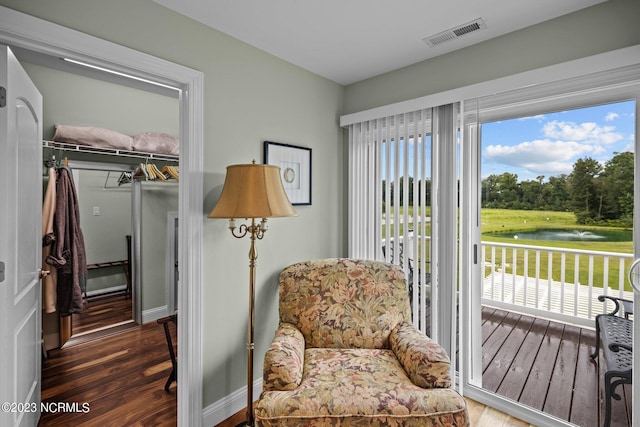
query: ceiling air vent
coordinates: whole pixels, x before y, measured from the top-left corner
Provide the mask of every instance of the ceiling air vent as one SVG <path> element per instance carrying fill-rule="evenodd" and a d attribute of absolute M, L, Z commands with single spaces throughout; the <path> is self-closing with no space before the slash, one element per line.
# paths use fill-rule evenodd
<path fill-rule="evenodd" d="M 475 32 L 481 30 L 486 29 L 486 24 L 482 18 L 478 18 L 478 19 L 431 36 L 425 38 L 422 40 L 432 48 L 441 44 Z"/>

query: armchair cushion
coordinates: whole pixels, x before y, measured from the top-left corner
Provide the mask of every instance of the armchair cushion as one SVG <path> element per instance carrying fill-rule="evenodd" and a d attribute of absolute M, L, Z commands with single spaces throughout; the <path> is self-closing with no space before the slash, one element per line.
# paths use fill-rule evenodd
<path fill-rule="evenodd" d="M 303 379 L 299 387 L 289 391 L 264 391 L 255 408 L 256 421 L 258 426 L 316 426 L 325 425 L 376 426 L 403 425 L 438 426 L 466 426 L 468 416 L 464 399 L 454 390 L 447 388 L 432 389 L 427 392 L 413 383 L 400 365 L 392 350 L 376 349 L 348 349 L 314 348 L 305 350 L 305 367 Z"/>
<path fill-rule="evenodd" d="M 265 356 L 263 382 L 263 390 L 293 390 L 301 383 L 304 364 L 304 358 L 305 342 L 301 332 L 293 325 L 286 323 L 279 324 L 279 326 L 273 341 Z"/>
<path fill-rule="evenodd" d="M 391 347 L 404 369 L 415 384 L 423 388 L 447 388 L 451 386 L 450 367 L 450 360 L 444 349 L 425 335 L 421 333 L 412 325 L 405 322 L 395 328 L 390 337 Z"/>

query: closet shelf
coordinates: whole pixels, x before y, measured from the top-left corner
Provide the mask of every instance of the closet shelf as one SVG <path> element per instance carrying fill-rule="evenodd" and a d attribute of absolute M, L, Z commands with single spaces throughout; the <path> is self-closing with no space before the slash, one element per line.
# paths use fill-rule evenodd
<path fill-rule="evenodd" d="M 157 160 L 177 162 L 179 161 L 179 156 L 173 155 L 122 150 L 118 149 L 105 148 L 92 146 L 87 146 L 83 145 L 43 140 L 43 147 L 63 150 L 68 151 L 108 155 L 129 157 L 153 160 Z"/>

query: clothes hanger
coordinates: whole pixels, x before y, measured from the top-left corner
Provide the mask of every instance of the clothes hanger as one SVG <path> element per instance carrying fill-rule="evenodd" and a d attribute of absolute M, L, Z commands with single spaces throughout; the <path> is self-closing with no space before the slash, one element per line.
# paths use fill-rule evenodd
<path fill-rule="evenodd" d="M 55 155 L 51 155 L 49 159 L 45 159 L 43 163 L 44 163 L 45 168 L 49 169 L 50 168 L 54 168 L 57 166 L 56 161 Z"/>
<path fill-rule="evenodd" d="M 167 179 L 172 178 L 179 180 L 179 172 L 177 167 L 167 165 L 163 167 L 161 171 L 167 178 Z"/>
<path fill-rule="evenodd" d="M 145 163 L 140 163 L 140 164 L 134 173 L 134 177 L 139 178 L 143 178 L 143 176 L 145 180 L 149 180 L 149 177 L 147 169 Z"/>
<path fill-rule="evenodd" d="M 121 186 L 125 184 L 131 183 L 132 177 L 132 172 L 122 172 L 119 178 L 118 179 L 118 186 Z"/>
<path fill-rule="evenodd" d="M 156 177 L 157 178 L 163 181 L 165 181 L 168 179 L 165 175 L 165 174 L 161 172 L 155 164 L 151 164 L 151 167 L 153 172 Z"/>

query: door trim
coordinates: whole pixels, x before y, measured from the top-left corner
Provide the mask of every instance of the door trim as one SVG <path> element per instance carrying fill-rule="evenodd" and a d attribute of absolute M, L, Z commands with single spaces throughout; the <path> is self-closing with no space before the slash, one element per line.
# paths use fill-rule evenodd
<path fill-rule="evenodd" d="M 142 264 L 142 247 L 141 243 L 142 235 L 141 231 L 142 229 L 142 197 L 141 182 L 138 180 L 133 180 L 131 188 L 131 214 L 132 234 L 131 243 L 132 267 L 131 272 L 133 284 L 133 299 L 132 303 L 133 313 L 133 321 L 139 325 L 143 324 L 142 303 L 141 293 L 142 291 L 142 269 L 140 268 Z"/>
<path fill-rule="evenodd" d="M 180 245 L 176 246 L 177 242 L 176 229 L 177 227 L 179 232 L 178 220 L 179 216 L 177 211 L 171 211 L 167 213 L 167 229 L 166 264 L 166 289 L 167 315 L 173 314 L 176 306 L 177 293 L 178 291 L 175 286 L 176 282 L 176 267 L 179 266 L 176 252 L 176 248 L 178 251 Z"/>
<path fill-rule="evenodd" d="M 176 87 L 181 90 L 179 97 L 180 119 L 180 155 L 181 179 L 179 185 L 179 215 L 181 219 L 179 234 L 179 256 L 181 283 L 179 300 L 178 351 L 183 361 L 178 367 L 178 426 L 202 426 L 202 355 L 201 328 L 203 217 L 203 125 L 204 121 L 203 98 L 203 73 L 181 65 L 19 12 L 0 6 L 0 42 L 41 53 L 61 57 L 66 57 Z"/>

